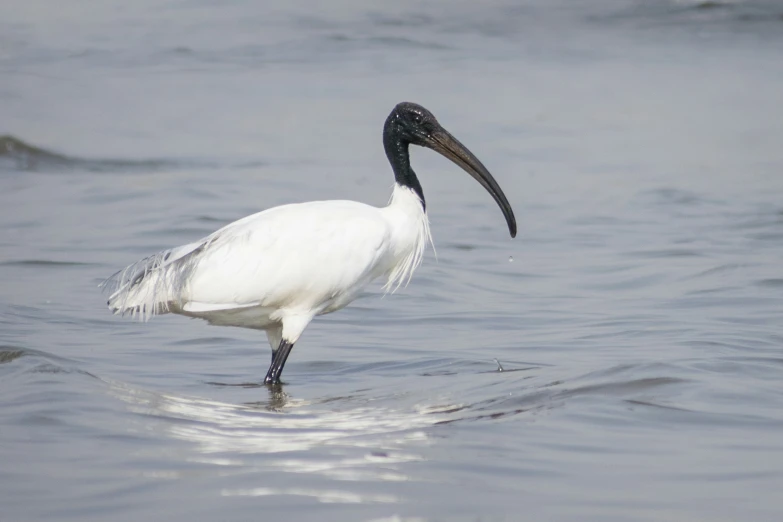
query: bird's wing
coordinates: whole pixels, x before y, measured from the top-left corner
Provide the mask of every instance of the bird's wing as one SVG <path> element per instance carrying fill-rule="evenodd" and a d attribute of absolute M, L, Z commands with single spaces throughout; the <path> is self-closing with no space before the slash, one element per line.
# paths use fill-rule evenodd
<path fill-rule="evenodd" d="M 190 265 L 188 277 L 180 298 L 186 311 L 190 307 L 204 311 L 212 307 L 216 310 L 252 306 L 313 309 L 356 288 L 388 270 L 389 225 L 377 208 L 351 201 L 321 201 L 277 207 L 248 217 L 227 226 L 210 236 L 208 244 L 199 251 Z"/>

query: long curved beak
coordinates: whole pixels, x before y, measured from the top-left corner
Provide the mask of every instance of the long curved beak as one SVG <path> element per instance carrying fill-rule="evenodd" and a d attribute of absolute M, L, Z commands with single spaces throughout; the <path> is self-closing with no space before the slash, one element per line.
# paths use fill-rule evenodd
<path fill-rule="evenodd" d="M 517 227 L 513 211 L 505 195 L 493 177 L 482 163 L 466 147 L 447 131 L 441 127 L 430 135 L 425 145 L 439 153 L 459 166 L 479 182 L 492 196 L 500 208 L 507 222 L 510 234 L 513 239 L 516 235 Z"/>

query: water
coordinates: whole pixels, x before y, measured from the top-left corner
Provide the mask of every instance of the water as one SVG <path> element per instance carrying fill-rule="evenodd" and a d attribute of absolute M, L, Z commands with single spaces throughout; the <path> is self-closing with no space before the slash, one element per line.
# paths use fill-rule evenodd
<path fill-rule="evenodd" d="M 780 520 L 783 477 L 783 295 L 783 158 L 783 8 L 775 1 L 715 2 L 606 0 L 585 5 L 569 2 L 373 2 L 271 4 L 144 0 L 137 2 L 6 2 L 0 21 L 0 173 L 0 519 L 5 520 L 401 520 Z M 473 180 L 430 151 L 414 151 L 413 162 L 423 181 L 438 257 L 429 253 L 410 286 L 384 298 L 376 285 L 351 307 L 313 322 L 289 358 L 282 394 L 260 386 L 270 356 L 264 335 L 166 315 L 143 325 L 111 316 L 96 286 L 105 276 L 146 254 L 194 240 L 241 216 L 285 202 L 342 197 L 383 205 L 392 182 L 379 139 L 382 121 L 400 100 L 420 101 L 489 166 L 515 207 L 521 232 L 510 241 L 498 208 Z"/>

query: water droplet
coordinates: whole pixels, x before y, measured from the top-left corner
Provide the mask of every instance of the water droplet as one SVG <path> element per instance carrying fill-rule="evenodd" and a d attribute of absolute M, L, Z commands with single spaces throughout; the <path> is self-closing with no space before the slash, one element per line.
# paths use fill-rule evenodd
<path fill-rule="evenodd" d="M 513 256 L 509 256 L 509 263 L 513 262 Z"/>

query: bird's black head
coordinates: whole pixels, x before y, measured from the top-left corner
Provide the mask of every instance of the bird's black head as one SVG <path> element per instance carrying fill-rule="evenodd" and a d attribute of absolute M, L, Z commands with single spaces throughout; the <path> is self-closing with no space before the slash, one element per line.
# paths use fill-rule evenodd
<path fill-rule="evenodd" d="M 392 134 L 402 141 L 419 146 L 426 146 L 435 131 L 442 129 L 434 115 L 428 110 L 422 106 L 411 102 L 403 102 L 396 105 L 394 109 L 387 118 L 384 128 L 384 134 Z"/>
<path fill-rule="evenodd" d="M 408 146 L 412 144 L 432 149 L 455 163 L 474 178 L 492 195 L 504 214 L 512 237 L 516 236 L 516 224 L 513 211 L 504 193 L 486 167 L 461 143 L 441 126 L 433 114 L 421 105 L 409 102 L 403 102 L 396 105 L 389 115 L 384 126 L 384 147 L 395 174 L 396 181 L 401 185 L 411 187 L 419 196 L 424 206 L 423 192 L 417 177 L 410 167 Z"/>

